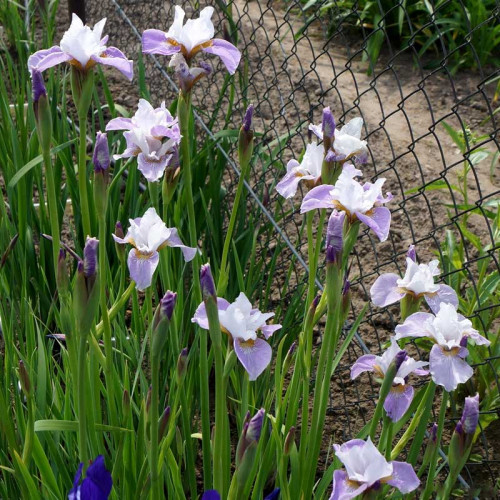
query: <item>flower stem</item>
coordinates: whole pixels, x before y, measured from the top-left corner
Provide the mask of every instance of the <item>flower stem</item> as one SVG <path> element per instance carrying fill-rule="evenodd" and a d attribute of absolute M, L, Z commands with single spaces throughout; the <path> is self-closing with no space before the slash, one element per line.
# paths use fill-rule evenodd
<path fill-rule="evenodd" d="M 159 357 L 152 352 L 151 361 L 151 396 L 150 419 L 150 458 L 151 480 L 151 498 L 154 500 L 158 500 L 162 498 L 161 493 L 161 487 L 158 472 L 158 442 L 159 394 Z M 153 328 L 150 328 L 151 335 L 150 344 L 152 347 L 153 341 L 152 336 Z"/>
<path fill-rule="evenodd" d="M 87 380 L 86 375 L 86 356 L 87 338 L 88 334 L 84 334 L 83 332 L 79 332 L 80 344 L 79 342 L 78 361 L 78 394 L 79 440 L 80 461 L 84 464 L 84 471 L 88 464 L 87 439 L 86 403 L 86 384 Z"/>
<path fill-rule="evenodd" d="M 87 120 L 86 113 L 79 113 L 79 125 L 80 129 L 79 140 L 78 167 L 78 181 L 81 213 L 82 221 L 83 235 L 84 241 L 86 237 L 91 235 L 91 229 L 89 205 L 88 193 L 87 186 L 88 182 L 86 164 L 86 136 Z"/>
<path fill-rule="evenodd" d="M 441 405 L 438 421 L 438 426 L 436 444 L 430 459 L 427 480 L 425 489 L 421 496 L 421 500 L 427 500 L 431 498 L 434 487 L 434 482 L 439 449 L 443 430 L 449 394 L 447 391 L 443 390 Z"/>

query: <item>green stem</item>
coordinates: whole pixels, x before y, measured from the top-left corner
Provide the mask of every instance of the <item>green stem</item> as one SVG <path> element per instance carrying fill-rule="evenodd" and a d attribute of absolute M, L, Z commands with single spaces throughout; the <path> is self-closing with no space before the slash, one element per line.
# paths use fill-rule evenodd
<path fill-rule="evenodd" d="M 111 321 L 115 318 L 119 311 L 123 308 L 130 297 L 131 294 L 135 288 L 135 282 L 132 281 L 115 304 L 111 308 L 108 312 L 109 321 Z M 96 327 L 96 336 L 98 339 L 103 332 L 104 326 L 102 320 Z"/>
<path fill-rule="evenodd" d="M 439 449 L 443 430 L 449 394 L 447 391 L 443 390 L 441 405 L 438 421 L 438 425 L 436 445 L 431 456 L 425 489 L 421 496 L 421 500 L 428 500 L 432 495 L 435 486 L 434 482 Z"/>
<path fill-rule="evenodd" d="M 91 235 L 91 229 L 89 203 L 87 186 L 88 182 L 86 164 L 86 136 L 87 120 L 86 113 L 79 113 L 79 125 L 80 129 L 79 140 L 78 167 L 78 180 L 80 203 L 80 207 L 82 220 L 83 234 L 84 241 L 86 237 Z"/>
<path fill-rule="evenodd" d="M 87 439 L 86 405 L 86 387 L 87 383 L 86 372 L 86 359 L 87 335 L 79 331 L 80 344 L 79 342 L 78 361 L 78 390 L 79 434 L 79 442 L 80 460 L 83 464 L 85 471 L 88 464 Z"/>
<path fill-rule="evenodd" d="M 108 314 L 106 293 L 107 285 L 107 273 L 106 236 L 106 214 L 101 212 L 98 216 L 99 226 L 99 251 L 100 287 L 100 302 L 103 330 L 103 336 L 106 359 L 105 372 L 108 408 L 110 413 L 110 420 L 112 425 L 118 425 L 117 413 L 116 412 L 115 401 L 113 363 L 113 358 L 112 337 L 110 323 Z"/>
<path fill-rule="evenodd" d="M 22 460 L 28 468 L 33 448 L 35 434 L 34 431 L 34 406 L 33 397 L 31 393 L 27 397 L 27 402 L 28 420 L 26 426 L 26 430 L 25 439 L 22 456 Z"/>
<path fill-rule="evenodd" d="M 200 346 L 200 393 L 201 405 L 202 427 L 202 448 L 204 476 L 204 491 L 211 489 L 212 485 L 211 462 L 210 410 L 209 407 L 209 389 L 208 385 L 209 381 L 208 372 L 208 340 L 206 332 L 202 331 L 199 336 Z"/>
<path fill-rule="evenodd" d="M 150 420 L 150 458 L 151 480 L 151 498 L 154 500 L 158 500 L 162 498 L 161 493 L 161 488 L 158 471 L 158 442 L 159 394 L 159 365 L 160 365 L 158 356 L 153 353 L 151 359 L 151 397 Z M 152 335 L 153 329 L 150 327 L 151 335 L 150 346 L 153 342 Z"/>

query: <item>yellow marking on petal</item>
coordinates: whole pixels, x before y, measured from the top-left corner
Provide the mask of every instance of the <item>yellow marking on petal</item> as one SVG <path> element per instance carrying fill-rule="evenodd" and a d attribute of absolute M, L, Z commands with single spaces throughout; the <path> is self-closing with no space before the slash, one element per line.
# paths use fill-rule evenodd
<path fill-rule="evenodd" d="M 136 249 L 135 252 L 136 257 L 141 260 L 149 260 L 153 255 L 153 253 L 143 253 Z"/>
<path fill-rule="evenodd" d="M 448 349 L 445 347 L 441 347 L 441 349 L 444 355 L 449 356 L 457 356 L 460 350 L 460 347 L 454 347 L 450 349 Z"/>
<path fill-rule="evenodd" d="M 384 378 L 385 374 L 384 373 L 380 367 L 379 365 L 374 365 L 374 367 L 373 367 L 375 375 L 376 375 L 381 378 Z"/>
<path fill-rule="evenodd" d="M 255 343 L 255 340 L 251 339 L 250 339 L 246 341 L 243 340 L 239 340 L 241 348 L 250 348 L 254 347 Z"/>
<path fill-rule="evenodd" d="M 213 41 L 212 40 L 208 40 L 210 41 L 205 42 L 194 47 L 188 55 L 190 58 L 192 57 L 202 50 L 209 47 L 213 45 Z"/>
<path fill-rule="evenodd" d="M 396 384 L 392 385 L 391 391 L 399 393 L 403 393 L 405 389 L 405 385 L 403 384 Z"/>

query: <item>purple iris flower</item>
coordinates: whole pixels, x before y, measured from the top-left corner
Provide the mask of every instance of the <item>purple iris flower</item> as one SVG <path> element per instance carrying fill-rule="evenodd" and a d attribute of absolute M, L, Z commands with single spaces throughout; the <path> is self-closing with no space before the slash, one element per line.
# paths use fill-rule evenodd
<path fill-rule="evenodd" d="M 115 242 L 122 244 L 130 243 L 133 247 L 129 253 L 127 261 L 131 278 L 135 281 L 138 290 L 143 291 L 151 285 L 153 275 L 159 263 L 159 252 L 164 246 L 179 247 L 183 254 L 185 261 L 191 261 L 194 257 L 196 253 L 196 248 L 187 247 L 182 242 L 175 228 L 167 228 L 165 224 L 157 214 L 155 208 L 149 208 L 142 217 L 129 220 L 130 224 L 129 228 L 124 238 L 112 234 Z"/>
<path fill-rule="evenodd" d="M 393 273 L 387 273 L 380 275 L 370 289 L 371 299 L 374 304 L 379 307 L 384 307 L 401 300 L 405 295 L 410 294 L 417 298 L 424 297 L 431 310 L 436 313 L 439 309 L 441 303 L 447 303 L 452 304 L 456 309 L 458 306 L 458 298 L 454 290 L 450 286 L 443 284 L 434 284 L 434 277 L 440 275 L 439 260 L 433 260 L 427 264 L 418 264 L 414 255 L 414 250 L 411 245 L 406 258 L 407 268 L 404 276 L 402 279 L 397 275 Z"/>
<path fill-rule="evenodd" d="M 184 24 L 185 11 L 179 6 L 175 6 L 174 22 L 167 32 L 155 29 L 147 29 L 142 36 L 143 53 L 171 56 L 181 52 L 188 63 L 197 53 L 201 51 L 219 56 L 230 74 L 234 74 L 240 62 L 241 54 L 237 48 L 228 41 L 221 39 L 214 39 L 215 30 L 211 19 L 215 9 L 211 6 L 203 8 L 198 19 L 190 19 Z"/>
<path fill-rule="evenodd" d="M 287 172 L 281 181 L 276 185 L 276 189 L 280 195 L 287 199 L 292 198 L 296 193 L 300 181 L 307 181 L 308 186 L 313 187 L 320 180 L 322 165 L 324 158 L 324 147 L 314 142 L 307 145 L 304 155 L 300 163 L 294 159 L 290 160 L 287 165 Z"/>
<path fill-rule="evenodd" d="M 385 178 L 378 179 L 374 184 L 367 182 L 362 185 L 354 178 L 361 175 L 361 172 L 350 163 L 346 163 L 335 185 L 323 185 L 315 187 L 305 196 L 301 206 L 301 214 L 315 209 L 328 208 L 334 208 L 345 213 L 351 222 L 358 220 L 364 223 L 373 230 L 381 241 L 385 241 L 388 236 L 391 218 L 391 214 L 388 208 L 380 206 L 392 200 L 392 194 L 388 192 L 385 198 L 382 193 L 382 188 Z"/>
<path fill-rule="evenodd" d="M 180 52 L 173 55 L 168 66 L 173 68 L 179 80 L 180 87 L 185 94 L 190 91 L 194 84 L 204 77 L 209 75 L 212 70 L 211 66 L 207 63 L 202 61 L 199 67 L 192 67 L 190 68 L 184 56 Z"/>
<path fill-rule="evenodd" d="M 397 340 L 407 337 L 426 337 L 434 342 L 429 358 L 429 368 L 432 378 L 435 383 L 444 387 L 446 391 L 453 391 L 460 383 L 464 383 L 472 377 L 473 370 L 465 360 L 468 353 L 466 346 L 469 338 L 478 345 L 490 345 L 489 340 L 479 334 L 477 330 L 473 329 L 471 321 L 460 315 L 452 304 L 442 303 L 439 310 L 436 314 L 418 312 L 409 316 L 402 325 L 398 325 L 395 330 Z"/>
<path fill-rule="evenodd" d="M 114 47 L 105 47 L 109 36 L 101 37 L 106 22 L 106 18 L 96 23 L 93 29 L 85 25 L 77 15 L 73 13 L 70 27 L 64 34 L 61 40 L 60 45 L 38 51 L 30 56 L 28 60 L 28 67 L 31 74 L 35 70 L 41 72 L 61 63 L 67 62 L 83 71 L 89 70 L 97 64 L 113 66 L 126 76 L 130 81 L 133 77 L 133 61 L 128 59 L 120 50 Z"/>
<path fill-rule="evenodd" d="M 68 500 L 107 500 L 112 489 L 112 478 L 110 472 L 106 469 L 103 456 L 99 455 L 92 464 L 88 467 L 85 478 L 79 485 L 82 475 L 83 465 L 81 462 L 75 476 L 72 490 L 68 493 Z"/>
<path fill-rule="evenodd" d="M 333 135 L 333 143 L 332 148 L 334 155 L 333 161 L 348 160 L 355 157 L 364 157 L 367 153 L 367 142 L 360 139 L 363 125 L 363 118 L 357 117 L 351 120 L 340 129 L 336 129 Z M 324 130 L 324 125 L 318 125 L 310 124 L 309 129 L 313 134 L 317 136 L 319 140 L 323 140 Z"/>
<path fill-rule="evenodd" d="M 411 465 L 404 462 L 394 461 L 388 462 L 375 446 L 369 437 L 367 441 L 355 439 L 341 445 L 334 445 L 335 454 L 344 465 L 346 470 L 335 470 L 333 476 L 333 489 L 330 500 L 347 500 L 355 498 L 366 492 L 380 488 L 381 484 L 388 484 L 398 489 L 401 493 L 405 494 L 415 490 L 419 486 L 420 482 Z"/>
<path fill-rule="evenodd" d="M 393 422 L 397 422 L 405 413 L 408 409 L 414 396 L 414 390 L 412 386 L 407 383 L 409 375 L 412 373 L 419 375 L 428 375 L 427 371 L 421 369 L 430 363 L 421 361 L 417 361 L 412 358 L 407 356 L 399 367 L 388 395 L 384 403 L 384 409 Z M 405 351 L 401 350 L 394 338 L 391 338 L 391 343 L 388 349 L 380 356 L 373 355 L 369 354 L 361 356 L 353 365 L 351 369 L 351 378 L 354 380 L 362 373 L 367 371 L 375 373 L 379 378 L 383 379 L 390 365 L 398 354 Z"/>
<path fill-rule="evenodd" d="M 146 99 L 140 99 L 137 112 L 132 118 L 125 118 L 121 117 L 113 119 L 106 125 L 106 131 L 115 130 L 127 130 L 123 133 L 127 143 L 126 150 L 120 155 L 114 155 L 114 159 L 133 157 L 137 156 L 138 168 L 149 182 L 155 182 L 160 180 L 167 166 L 177 159 L 176 150 L 180 144 L 181 136 L 177 118 L 172 117 L 164 102 L 156 110 Z"/>
<path fill-rule="evenodd" d="M 266 325 L 267 320 L 273 317 L 275 313 L 263 313 L 254 308 L 244 293 L 242 291 L 233 304 L 222 298 L 217 298 L 217 303 L 221 328 L 226 333 L 230 334 L 234 342 L 235 353 L 248 374 L 251 381 L 255 380 L 264 371 L 271 361 L 272 353 L 271 347 L 266 340 L 277 330 L 281 328 L 280 324 Z M 208 320 L 204 302 L 197 309 L 191 322 L 197 323 L 202 328 L 208 330 Z M 258 330 L 265 338 L 258 337 Z"/>

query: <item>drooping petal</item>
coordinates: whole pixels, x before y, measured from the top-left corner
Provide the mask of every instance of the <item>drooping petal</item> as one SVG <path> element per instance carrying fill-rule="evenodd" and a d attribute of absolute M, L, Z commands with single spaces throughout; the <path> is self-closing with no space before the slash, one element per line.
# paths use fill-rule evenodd
<path fill-rule="evenodd" d="M 394 303 L 402 299 L 405 294 L 398 289 L 397 282 L 400 277 L 393 273 L 386 273 L 379 276 L 370 289 L 370 294 L 373 304 L 379 307 L 384 307 Z"/>
<path fill-rule="evenodd" d="M 389 233 L 391 220 L 391 213 L 389 209 L 385 207 L 376 207 L 371 211 L 371 215 L 364 214 L 360 212 L 355 212 L 356 217 L 362 222 L 372 229 L 379 239 L 382 242 L 386 241 Z"/>
<path fill-rule="evenodd" d="M 405 385 L 403 388 L 396 386 L 392 387 L 384 403 L 384 408 L 391 421 L 396 422 L 402 418 L 402 417 L 408 409 L 414 396 L 414 391 L 413 387 L 409 385 Z"/>
<path fill-rule="evenodd" d="M 266 369 L 270 362 L 272 357 L 272 348 L 265 340 L 258 338 L 257 339 L 245 342 L 235 338 L 234 345 L 235 353 L 245 369 L 248 373 L 250 381 L 253 381 Z"/>
<path fill-rule="evenodd" d="M 153 275 L 159 263 L 159 255 L 156 251 L 146 255 L 140 253 L 134 248 L 132 248 L 129 253 L 127 262 L 128 264 L 130 276 L 136 283 L 136 287 L 140 292 L 151 286 Z"/>
<path fill-rule="evenodd" d="M 54 46 L 50 48 L 38 51 L 31 55 L 28 59 L 28 68 L 31 74 L 34 68 L 35 69 L 40 72 L 64 62 L 68 62 L 72 59 L 71 55 L 64 52 L 62 50 L 59 46 Z"/>
<path fill-rule="evenodd" d="M 107 125 L 106 126 L 106 131 L 121 130 L 128 130 L 132 128 L 132 120 L 129 118 L 122 117 L 118 117 L 109 121 Z"/>
<path fill-rule="evenodd" d="M 111 492 L 113 483 L 110 472 L 106 469 L 103 456 L 99 455 L 87 469 L 86 478 L 83 480 L 80 491 L 80 498 L 83 500 L 87 499 L 98 500 L 107 500 Z"/>
<path fill-rule="evenodd" d="M 392 461 L 393 471 L 391 479 L 387 481 L 388 484 L 397 488 L 401 493 L 406 494 L 416 489 L 420 485 L 420 481 L 417 476 L 411 464 L 405 463 L 407 462 Z"/>
<path fill-rule="evenodd" d="M 471 378 L 473 374 L 473 370 L 466 361 L 461 358 L 467 355 L 467 349 L 461 349 L 460 354 L 455 354 L 455 350 L 446 351 L 438 345 L 434 345 L 431 350 L 429 358 L 430 366 L 430 371 L 432 379 L 436 384 L 442 386 L 449 392 L 455 390 L 460 383 L 464 383 Z"/>
<path fill-rule="evenodd" d="M 208 330 L 209 328 L 208 320 L 206 312 L 205 304 L 203 301 L 197 308 L 193 317 L 191 320 L 193 323 L 197 323 L 201 328 Z M 223 298 L 218 297 L 217 300 L 218 311 L 225 310 L 229 307 L 230 303 Z"/>
<path fill-rule="evenodd" d="M 233 45 L 229 42 L 225 40 L 221 39 L 214 39 L 211 44 L 207 47 L 203 48 L 204 52 L 212 54 L 219 56 L 230 74 L 234 74 L 239 64 L 241 58 L 241 54 L 239 50 Z"/>
<path fill-rule="evenodd" d="M 167 245 L 171 247 L 180 248 L 183 254 L 185 262 L 190 262 L 195 256 L 198 249 L 190 247 L 184 245 L 179 237 L 177 229 L 173 228 L 172 227 L 170 235 L 166 241 Z"/>
<path fill-rule="evenodd" d="M 333 202 L 331 192 L 334 187 L 331 185 L 321 185 L 314 188 L 306 194 L 303 200 L 301 207 L 300 213 L 302 214 L 307 212 L 311 210 L 323 208 L 333 208 Z"/>
<path fill-rule="evenodd" d="M 447 303 L 452 305 L 457 309 L 459 303 L 457 294 L 453 288 L 444 284 L 440 284 L 437 292 L 433 295 L 424 295 L 425 299 L 431 310 L 436 314 L 439 312 L 440 307 L 442 303 Z"/>
<path fill-rule="evenodd" d="M 366 371 L 373 372 L 374 366 L 377 359 L 377 356 L 369 354 L 361 356 L 352 366 L 351 369 L 351 379 L 355 379 L 362 373 Z"/>
<path fill-rule="evenodd" d="M 300 180 L 307 180 L 315 178 L 311 175 L 302 175 L 295 171 L 288 171 L 278 184 L 276 185 L 276 189 L 280 195 L 287 199 L 292 198 L 296 194 Z"/>
<path fill-rule="evenodd" d="M 140 153 L 137 158 L 138 166 L 139 170 L 149 182 L 155 182 L 159 181 L 162 177 L 166 167 L 172 155 L 165 155 L 158 159 L 151 158 L 147 155 L 143 153 Z"/>
<path fill-rule="evenodd" d="M 133 78 L 133 61 L 128 59 L 120 50 L 114 47 L 108 47 L 103 53 L 99 55 L 94 55 L 90 58 L 100 64 L 111 66 L 116 68 L 130 80 L 134 79 Z"/>
<path fill-rule="evenodd" d="M 160 30 L 154 29 L 146 29 L 142 35 L 142 51 L 146 54 L 156 54 L 169 56 L 181 51 L 181 46 L 168 43 L 166 33 Z"/>
<path fill-rule="evenodd" d="M 260 328 L 260 329 L 266 340 L 270 338 L 273 334 L 276 331 L 282 328 L 282 324 L 274 324 L 270 325 L 265 325 Z"/>
<path fill-rule="evenodd" d="M 335 470 L 333 476 L 333 490 L 329 500 L 349 500 L 355 498 L 362 493 L 368 488 L 368 484 L 360 484 L 356 488 L 356 483 L 354 482 L 348 481 L 348 477 L 346 472 L 342 470 Z"/>
<path fill-rule="evenodd" d="M 478 333 L 476 330 L 473 330 L 467 333 L 467 337 L 471 339 L 476 345 L 484 345 L 489 346 L 491 342 L 486 338 Z"/>
<path fill-rule="evenodd" d="M 402 325 L 396 326 L 395 331 L 395 340 L 408 337 L 423 337 L 428 336 L 428 332 L 425 327 L 426 323 L 433 321 L 434 317 L 432 314 L 423 312 L 418 312 L 411 315 L 406 319 Z"/>

